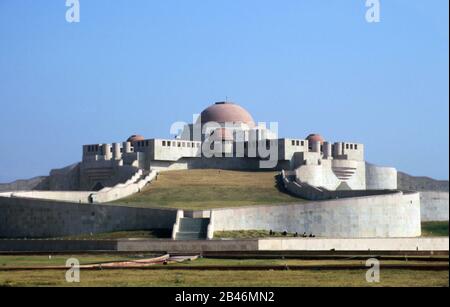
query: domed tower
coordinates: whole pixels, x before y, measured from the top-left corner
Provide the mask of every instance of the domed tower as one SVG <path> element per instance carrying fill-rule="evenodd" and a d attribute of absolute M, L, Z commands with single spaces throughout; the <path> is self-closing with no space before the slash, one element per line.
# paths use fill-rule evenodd
<path fill-rule="evenodd" d="M 218 102 L 213 105 L 207 108 L 201 113 L 201 118 L 200 118 L 202 125 L 210 122 L 214 122 L 224 126 L 225 124 L 232 125 L 246 125 L 250 128 L 255 127 L 255 123 L 252 117 L 249 112 L 242 107 L 236 104 L 228 102 Z"/>
<path fill-rule="evenodd" d="M 129 137 L 126 142 L 130 142 L 132 144 L 136 142 L 142 141 L 146 139 L 141 135 L 133 135 Z"/>
<path fill-rule="evenodd" d="M 249 141 L 250 135 L 258 140 L 263 139 L 271 139 L 276 138 L 276 135 L 264 127 L 258 127 L 255 122 L 252 116 L 246 109 L 239 105 L 231 102 L 217 102 L 208 107 L 201 112 L 200 116 L 195 123 L 186 126 L 179 137 L 186 140 L 203 141 L 210 137 L 214 139 L 221 139 L 230 142 L 234 141 L 239 142 Z"/>
<path fill-rule="evenodd" d="M 248 139 L 248 131 L 256 127 L 254 119 L 248 111 L 239 105 L 231 102 L 217 102 L 202 111 L 200 116 L 194 125 L 197 129 L 201 129 L 202 141 L 211 136 L 214 139 L 221 139 L 225 141 L 231 142 L 235 140 L 243 141 Z"/>
<path fill-rule="evenodd" d="M 319 134 L 315 134 L 310 134 L 306 139 L 308 140 L 309 146 L 309 150 L 315 152 L 319 152 L 323 151 L 323 146 L 325 142 L 325 139 Z"/>
<path fill-rule="evenodd" d="M 310 145 L 315 142 L 320 142 L 320 143 L 322 146 L 325 141 L 325 139 L 319 134 L 310 134 L 306 139 L 309 141 Z"/>

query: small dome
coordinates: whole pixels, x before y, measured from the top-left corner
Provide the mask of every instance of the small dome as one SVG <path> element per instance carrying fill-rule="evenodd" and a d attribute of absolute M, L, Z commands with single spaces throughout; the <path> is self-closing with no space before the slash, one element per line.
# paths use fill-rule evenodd
<path fill-rule="evenodd" d="M 242 107 L 236 104 L 227 102 L 219 102 L 204 110 L 201 114 L 201 121 L 203 125 L 209 122 L 216 122 L 222 124 L 227 123 L 246 124 L 250 127 L 254 127 L 255 123 L 252 117 L 249 112 Z"/>
<path fill-rule="evenodd" d="M 134 135 L 130 136 L 127 140 L 127 142 L 134 143 L 136 142 L 145 140 L 145 138 L 141 135 Z"/>
<path fill-rule="evenodd" d="M 324 138 L 319 134 L 310 134 L 307 138 L 307 139 L 309 142 L 311 144 L 315 142 L 320 142 L 322 145 L 325 141 Z"/>

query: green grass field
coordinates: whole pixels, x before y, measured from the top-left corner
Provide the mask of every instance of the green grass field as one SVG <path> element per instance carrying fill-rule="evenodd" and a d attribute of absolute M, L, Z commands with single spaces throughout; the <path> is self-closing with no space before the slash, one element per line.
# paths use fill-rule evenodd
<path fill-rule="evenodd" d="M 283 271 L 176 271 L 120 270 L 86 271 L 82 271 L 80 283 L 76 284 L 70 284 L 65 281 L 65 271 L 26 271 L 0 272 L 0 287 L 25 286 L 56 286 L 67 287 L 72 286 L 93 287 L 104 286 L 127 287 L 203 287 L 250 287 L 254 286 L 269 287 L 285 287 L 289 286 L 296 287 L 369 287 L 374 286 L 405 287 L 449 287 L 449 271 L 438 271 L 392 270 L 386 269 L 381 271 L 381 282 L 377 284 L 368 284 L 365 278 L 366 270 L 330 271 L 321 270 Z"/>
<path fill-rule="evenodd" d="M 64 265 L 66 259 L 74 257 L 80 260 L 81 264 L 103 263 L 110 261 L 121 261 L 151 257 L 151 255 L 61 255 L 52 257 L 44 256 L 0 256 L 0 287 L 31 286 L 141 286 L 197 287 L 201 286 L 214 287 L 267 286 L 292 286 L 296 287 L 309 286 L 354 286 L 358 287 L 375 286 L 391 286 L 448 287 L 449 271 L 422 271 L 405 269 L 399 270 L 381 269 L 381 284 L 368 284 L 365 279 L 366 270 L 351 270 L 335 271 L 331 270 L 273 271 L 268 270 L 250 271 L 211 271 L 191 270 L 187 271 L 177 270 L 115 270 L 81 271 L 81 282 L 77 284 L 70 284 L 65 281 L 65 270 L 1 271 L 1 268 L 13 267 L 46 266 Z M 199 259 L 179 264 L 168 264 L 175 267 L 191 266 L 189 267 L 217 265 L 230 266 L 279 265 L 316 265 L 354 264 L 363 265 L 364 261 L 355 259 L 337 260 L 261 259 L 236 260 L 230 259 Z M 406 260 L 384 260 L 381 264 L 404 264 Z M 448 264 L 448 258 L 443 257 L 442 262 Z"/>
<path fill-rule="evenodd" d="M 129 261 L 152 258 L 159 256 L 151 254 L 133 255 L 115 255 L 111 254 L 95 255 L 84 254 L 86 255 L 52 255 L 51 257 L 48 255 L 0 255 L 0 268 L 23 267 L 41 267 L 64 266 L 68 258 L 75 258 L 79 260 L 81 265 L 106 263 L 111 262 Z M 182 267 L 215 266 L 250 266 L 273 265 L 281 266 L 302 265 L 339 265 L 343 264 L 350 265 L 364 265 L 364 261 L 359 259 L 315 260 L 293 259 L 226 259 L 202 258 L 197 260 L 168 264 L 168 266 Z M 397 259 L 386 259 L 381 262 L 384 264 L 422 264 L 424 261 L 408 261 L 396 258 Z M 448 257 L 443 256 L 433 257 L 440 260 L 433 263 L 448 264 Z"/>
<path fill-rule="evenodd" d="M 422 223 L 422 236 L 427 237 L 448 237 L 449 235 L 449 222 L 447 221 L 445 222 L 426 222 Z"/>
<path fill-rule="evenodd" d="M 161 173 L 156 180 L 140 193 L 125 199 L 114 202 L 117 204 L 146 207 L 174 208 L 192 210 L 200 209 L 219 208 L 271 204 L 296 203 L 303 202 L 303 200 L 284 193 L 278 189 L 276 180 L 277 172 L 255 172 L 212 170 L 189 170 L 187 171 L 174 171 Z"/>
<path fill-rule="evenodd" d="M 20 267 L 51 266 L 65 266 L 67 259 L 72 258 L 77 258 L 80 262 L 81 265 L 93 264 L 100 263 L 120 261 L 125 260 L 133 258 L 129 256 L 115 255 L 110 255 L 106 254 L 104 255 L 38 255 L 40 256 L 30 255 L 10 256 L 4 255 L 0 256 L 0 268 L 15 267 Z M 5 274 L 4 272 L 0 272 L 0 275 Z"/>

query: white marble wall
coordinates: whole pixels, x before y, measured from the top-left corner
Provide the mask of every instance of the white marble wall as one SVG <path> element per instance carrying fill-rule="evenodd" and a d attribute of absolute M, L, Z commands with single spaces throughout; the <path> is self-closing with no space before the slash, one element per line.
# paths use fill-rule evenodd
<path fill-rule="evenodd" d="M 421 235 L 420 197 L 418 193 L 406 194 L 400 192 L 396 194 L 351 198 L 327 201 L 309 202 L 304 204 L 261 206 L 213 210 L 214 231 L 253 230 L 266 230 L 283 231 L 313 234 L 320 237 L 352 238 L 389 237 L 417 237 Z"/>

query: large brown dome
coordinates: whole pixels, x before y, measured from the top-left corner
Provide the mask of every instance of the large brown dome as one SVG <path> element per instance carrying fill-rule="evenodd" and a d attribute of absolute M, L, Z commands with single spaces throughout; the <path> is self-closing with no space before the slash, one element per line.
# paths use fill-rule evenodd
<path fill-rule="evenodd" d="M 204 110 L 201 114 L 201 121 L 205 124 L 209 122 L 216 122 L 221 124 L 226 123 L 241 123 L 246 124 L 250 127 L 254 127 L 255 123 L 252 117 L 249 112 L 240 106 L 236 104 L 227 102 L 219 102 Z"/>

